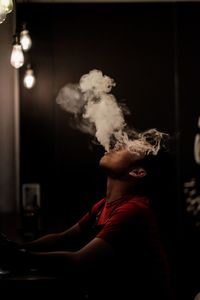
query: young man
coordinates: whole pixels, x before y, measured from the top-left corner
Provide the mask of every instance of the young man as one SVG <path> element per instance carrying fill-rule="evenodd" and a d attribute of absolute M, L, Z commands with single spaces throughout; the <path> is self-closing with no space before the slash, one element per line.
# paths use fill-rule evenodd
<path fill-rule="evenodd" d="M 110 151 L 101 158 L 100 165 L 105 171 L 107 175 L 107 186 L 106 197 L 95 204 L 85 216 L 69 229 L 60 233 L 50 234 L 28 243 L 25 247 L 30 251 L 30 255 L 38 266 L 60 272 L 73 273 L 73 280 L 77 280 L 77 290 L 79 285 L 84 286 L 84 293 L 88 295 L 89 299 L 114 299 L 118 298 L 125 299 L 144 300 L 148 299 L 159 300 L 171 300 L 170 283 L 170 274 L 166 256 L 162 246 L 153 214 L 151 210 L 147 190 L 153 167 L 159 155 L 146 155 L 145 151 L 131 152 L 125 146 L 115 151 Z"/>

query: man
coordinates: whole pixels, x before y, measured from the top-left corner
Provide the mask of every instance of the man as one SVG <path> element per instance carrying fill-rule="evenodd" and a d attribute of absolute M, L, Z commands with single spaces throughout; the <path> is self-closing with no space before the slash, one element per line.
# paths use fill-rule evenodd
<path fill-rule="evenodd" d="M 158 300 L 171 299 L 170 290 L 170 274 L 165 252 L 162 246 L 153 214 L 151 210 L 147 190 L 156 161 L 159 157 L 159 153 L 155 155 L 147 155 L 145 150 L 130 151 L 125 145 L 117 150 L 106 153 L 100 160 L 100 165 L 105 171 L 107 175 L 107 186 L 106 197 L 95 204 L 87 214 L 73 226 L 64 232 L 50 234 L 28 243 L 24 247 L 30 251 L 30 256 L 39 267 L 70 274 L 76 282 L 77 288 L 81 286 L 90 299 L 113 299 L 117 298 L 139 300 L 149 299 Z"/>

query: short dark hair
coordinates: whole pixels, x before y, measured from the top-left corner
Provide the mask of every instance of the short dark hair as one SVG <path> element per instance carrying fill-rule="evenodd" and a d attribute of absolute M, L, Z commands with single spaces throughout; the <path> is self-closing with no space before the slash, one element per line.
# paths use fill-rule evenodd
<path fill-rule="evenodd" d="M 148 194 L 154 198 L 155 194 L 160 190 L 166 185 L 173 168 L 174 164 L 174 157 L 171 146 L 171 139 L 169 135 L 164 135 L 162 140 L 160 142 L 160 148 L 156 154 L 152 153 L 147 153 L 144 158 L 134 163 L 134 167 L 137 166 L 143 167 L 147 171 L 147 175 L 141 179 L 138 185 L 139 189 L 142 193 Z M 150 143 L 155 141 L 151 140 Z"/>

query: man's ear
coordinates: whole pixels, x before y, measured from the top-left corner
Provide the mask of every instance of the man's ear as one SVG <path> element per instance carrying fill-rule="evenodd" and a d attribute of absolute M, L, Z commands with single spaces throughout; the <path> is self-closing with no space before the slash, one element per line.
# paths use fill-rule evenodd
<path fill-rule="evenodd" d="M 147 171 L 143 168 L 141 167 L 137 167 L 133 169 L 129 172 L 129 175 L 134 177 L 137 178 L 141 178 L 147 175 Z"/>

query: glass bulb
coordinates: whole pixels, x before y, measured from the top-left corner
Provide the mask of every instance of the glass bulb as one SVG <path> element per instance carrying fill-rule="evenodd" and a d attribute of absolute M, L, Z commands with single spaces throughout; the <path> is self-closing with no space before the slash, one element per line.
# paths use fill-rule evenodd
<path fill-rule="evenodd" d="M 22 48 L 24 51 L 28 51 L 31 47 L 32 45 L 32 41 L 28 30 L 22 30 L 20 34 L 20 42 L 22 46 Z"/>
<path fill-rule="evenodd" d="M 15 44 L 14 43 L 12 52 L 11 56 L 11 60 L 10 61 L 12 66 L 17 69 L 21 67 L 24 63 L 24 56 L 21 45 L 19 44 Z"/>
<path fill-rule="evenodd" d="M 6 14 L 10 13 L 13 9 L 13 1 L 11 0 L 0 0 L 0 5 L 4 7 Z"/>
<path fill-rule="evenodd" d="M 7 16 L 6 11 L 4 5 L 3 7 L 0 1 L 0 24 L 4 22 L 6 18 L 6 14 Z"/>
<path fill-rule="evenodd" d="M 31 89 L 35 84 L 35 78 L 34 73 L 32 69 L 27 69 L 25 74 L 23 82 L 25 87 L 28 89 Z"/>

